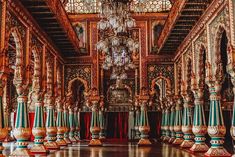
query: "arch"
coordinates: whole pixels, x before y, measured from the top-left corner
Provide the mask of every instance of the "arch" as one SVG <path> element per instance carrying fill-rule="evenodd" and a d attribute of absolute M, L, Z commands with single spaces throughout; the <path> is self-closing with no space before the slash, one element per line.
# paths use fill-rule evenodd
<path fill-rule="evenodd" d="M 84 86 L 85 90 L 85 91 L 87 94 L 89 90 L 87 81 L 79 77 L 77 77 L 69 81 L 68 86 L 68 90 L 66 95 L 68 96 L 72 94 L 72 84 L 77 80 L 81 82 Z"/>
<path fill-rule="evenodd" d="M 15 66 L 18 67 L 15 70 L 15 75 L 17 75 L 13 77 L 20 79 L 18 78 L 22 78 L 22 71 L 19 69 L 22 67 L 23 63 L 23 46 L 21 37 L 19 31 L 17 27 L 13 27 L 13 29 L 12 27 L 8 33 L 7 33 L 6 37 L 6 41 L 8 41 L 6 46 L 6 50 L 8 49 L 9 39 L 10 41 L 10 37 L 12 34 L 15 43 L 16 49 L 16 55 Z M 9 66 L 9 64 L 10 63 L 7 63 L 8 65 L 5 66 Z M 17 72 L 16 70 L 17 69 Z"/>
<path fill-rule="evenodd" d="M 160 89 L 160 91 L 164 90 L 159 87 L 161 87 L 159 83 L 158 82 L 159 80 L 163 80 L 166 81 L 166 97 L 169 93 L 170 95 L 171 87 L 171 83 L 170 79 L 167 78 L 163 76 L 160 76 L 156 78 L 151 81 L 151 95 L 154 95 L 156 91 L 155 91 L 154 87 L 156 83 Z"/>

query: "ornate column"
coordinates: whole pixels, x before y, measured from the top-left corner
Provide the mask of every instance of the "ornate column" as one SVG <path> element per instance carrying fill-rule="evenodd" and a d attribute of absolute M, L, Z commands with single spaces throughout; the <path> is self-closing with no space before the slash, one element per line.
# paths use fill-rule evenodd
<path fill-rule="evenodd" d="M 135 106 L 135 139 L 139 140 L 140 138 L 139 126 L 140 118 L 140 110 L 138 106 Z"/>
<path fill-rule="evenodd" d="M 170 121 L 170 131 L 171 135 L 169 136 L 171 136 L 168 142 L 171 143 L 173 143 L 176 137 L 174 129 L 175 114 L 175 106 L 173 106 L 173 102 L 174 103 L 172 98 L 171 104 L 172 102 L 171 106 Z"/>
<path fill-rule="evenodd" d="M 79 123 L 80 119 L 80 111 L 79 110 L 81 109 L 76 108 L 74 112 L 75 122 L 75 127 L 74 136 L 77 142 L 81 141 L 80 140 L 80 132 L 79 134 L 80 130 L 80 121 Z"/>
<path fill-rule="evenodd" d="M 70 129 L 69 134 L 69 138 L 72 143 L 76 143 L 77 141 L 74 136 L 75 126 L 75 122 L 74 111 L 74 107 L 72 105 L 72 100 L 70 100 L 69 111 L 69 127 Z"/>
<path fill-rule="evenodd" d="M 27 140 L 28 141 L 31 135 L 31 130 L 29 125 L 29 121 L 27 103 L 28 87 L 28 83 L 25 82 L 23 76 L 22 61 L 22 57 L 21 53 L 20 53 L 16 55 L 16 68 L 14 74 L 14 80 L 13 82 L 16 88 L 17 94 L 18 94 L 17 101 L 16 121 L 15 126 L 13 133 L 17 141 L 16 146 L 17 144 L 16 150 L 12 152 L 13 153 L 9 156 L 30 156 L 30 152 L 28 148 L 27 149 L 28 144 Z"/>
<path fill-rule="evenodd" d="M 224 137 L 226 133 L 226 127 L 225 129 L 221 105 L 221 93 L 220 95 L 221 87 L 221 82 L 223 74 L 222 73 L 221 65 L 219 65 L 219 69 L 216 70 L 216 77 L 212 77 L 211 73 L 211 66 L 208 66 L 208 74 L 206 80 L 207 83 L 209 87 L 210 97 L 210 110 L 209 114 L 208 133 L 211 138 L 211 146 L 209 150 L 205 153 L 205 156 L 219 156 L 217 157 L 231 156 L 223 146 L 224 141 Z"/>
<path fill-rule="evenodd" d="M 232 122 L 230 130 L 231 135 L 234 141 L 235 139 L 235 68 L 234 68 L 235 66 L 230 66 L 229 64 L 228 69 L 228 71 L 230 74 L 232 78 L 232 80 L 231 80 L 233 84 L 233 90 L 234 98 L 233 113 L 232 118 Z M 233 157 L 235 156 L 233 153 Z M 235 149 L 235 144 L 234 147 Z"/>
<path fill-rule="evenodd" d="M 192 82 L 192 89 L 194 93 L 195 103 L 194 111 L 193 126 L 192 130 L 195 136 L 195 141 L 194 145 L 190 148 L 190 151 L 195 152 L 204 152 L 208 151 L 209 147 L 206 145 L 205 140 L 206 140 L 205 136 L 207 132 L 207 127 L 205 119 L 204 106 L 203 98 L 204 94 L 204 89 L 202 88 L 197 88 L 195 76 L 194 75 Z"/>
<path fill-rule="evenodd" d="M 56 143 L 57 137 L 57 130 L 55 118 L 55 106 L 53 94 L 53 85 L 52 68 L 49 64 L 48 68 L 47 77 L 47 85 L 46 102 L 47 111 L 46 122 L 47 140 L 47 142 L 45 144 L 46 148 L 49 149 L 56 150 L 54 149 L 59 149 L 59 145 Z"/>
<path fill-rule="evenodd" d="M 181 145 L 179 145 L 183 148 L 190 148 L 192 147 L 194 143 L 193 139 L 194 137 L 192 131 L 192 122 L 193 124 L 192 117 L 192 105 L 191 98 L 187 90 L 188 89 L 183 89 L 182 92 L 182 94 L 184 102 L 183 114 L 182 125 L 182 131 L 184 135 L 184 139 Z"/>
<path fill-rule="evenodd" d="M 148 137 L 150 136 L 148 134 L 150 130 L 148 119 L 148 111 L 147 113 L 148 108 L 148 104 L 149 98 L 148 92 L 144 86 L 141 90 L 139 98 L 139 103 L 141 110 L 140 117 L 139 130 L 141 134 L 140 136 L 141 138 L 138 143 L 138 146 L 142 146 L 151 145 L 151 142 L 150 142 Z"/>
<path fill-rule="evenodd" d="M 99 121 L 99 111 L 100 103 L 99 105 L 100 97 L 98 96 L 98 92 L 96 88 L 93 88 L 90 93 L 87 104 L 90 108 L 91 106 L 92 111 L 91 124 L 90 129 L 92 136 L 92 138 L 89 144 L 89 146 L 101 146 L 102 144 L 102 143 L 99 138 L 99 134 L 101 129 L 100 130 Z"/>
<path fill-rule="evenodd" d="M 101 108 L 100 112 L 99 110 L 99 123 L 101 131 L 100 132 L 99 137 L 100 135 L 99 139 L 104 140 L 106 138 L 105 135 L 105 121 L 104 112 L 104 108 Z"/>
<path fill-rule="evenodd" d="M 170 123 L 170 109 L 169 105 L 166 105 L 165 116 L 165 117 L 164 121 L 165 119 L 164 126 L 165 124 L 164 128 L 165 132 L 165 136 L 163 140 L 164 142 L 168 142 L 170 138 L 170 129 L 169 131 Z M 166 104 L 168 103 L 167 101 Z"/>
<path fill-rule="evenodd" d="M 61 97 L 58 97 L 56 101 L 57 111 L 57 117 L 56 121 L 57 131 L 57 138 L 56 143 L 60 146 L 67 146 L 67 142 L 64 139 L 64 135 L 66 130 L 64 116 L 63 108 L 62 104 L 63 104 L 61 101 Z"/>
<path fill-rule="evenodd" d="M 65 140 L 67 144 L 71 144 L 72 143 L 69 138 L 69 129 L 70 131 L 69 124 L 69 120 L 68 105 L 68 100 L 66 100 L 64 107 L 64 115 L 65 127 L 64 140 Z"/>
<path fill-rule="evenodd" d="M 176 114 L 175 116 L 174 127 L 174 131 L 176 134 L 176 138 L 173 143 L 175 145 L 181 145 L 183 141 L 182 125 L 182 101 L 180 96 L 176 96 L 177 101 L 175 111 L 176 109 L 175 114 Z"/>
<path fill-rule="evenodd" d="M 162 110 L 162 114 L 161 125 L 161 136 L 160 138 L 163 142 L 163 138 L 164 139 L 166 135 L 165 130 L 165 109 L 161 104 L 162 108 L 161 106 Z"/>
<path fill-rule="evenodd" d="M 2 152 L 4 149 L 3 145 L 2 144 L 2 143 L 6 137 L 8 133 L 8 129 L 9 128 L 5 127 L 4 116 L 3 107 L 4 109 L 2 101 L 3 95 L 3 89 L 6 84 L 7 76 L 6 74 L 5 76 L 5 74 L 1 72 L 0 75 L 0 123 L 1 121 L 0 126 L 0 157 L 4 157 L 4 154 L 3 156 Z"/>

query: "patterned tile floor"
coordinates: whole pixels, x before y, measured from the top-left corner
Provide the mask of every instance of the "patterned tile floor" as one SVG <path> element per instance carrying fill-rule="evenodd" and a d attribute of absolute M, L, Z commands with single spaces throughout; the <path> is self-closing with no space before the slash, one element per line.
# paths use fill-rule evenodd
<path fill-rule="evenodd" d="M 169 146 L 171 145 L 156 143 L 154 144 L 150 147 L 140 147 L 136 146 L 136 143 L 126 142 L 119 143 L 117 142 L 113 143 L 109 142 L 108 143 L 104 143 L 103 147 L 88 147 L 88 142 L 80 142 L 82 143 L 72 145 L 68 147 L 64 147 L 57 151 L 52 151 L 46 156 L 51 157 L 200 157 L 204 155 L 202 154 L 190 154 L 190 152 L 186 150 L 181 150 L 180 148 Z M 14 143 L 3 143 L 6 148 L 3 153 L 8 156 L 14 149 Z M 29 147 L 33 144 L 31 143 Z"/>

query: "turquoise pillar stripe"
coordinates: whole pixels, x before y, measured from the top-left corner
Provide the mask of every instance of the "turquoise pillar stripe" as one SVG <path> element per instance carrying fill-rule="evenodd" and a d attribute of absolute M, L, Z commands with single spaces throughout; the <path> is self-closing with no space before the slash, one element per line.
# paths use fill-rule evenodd
<path fill-rule="evenodd" d="M 232 121 L 232 126 L 235 126 L 235 92 L 234 95 L 234 103 L 233 108 Z"/>
<path fill-rule="evenodd" d="M 33 127 L 35 128 L 40 127 L 44 127 L 43 112 L 43 107 L 41 106 L 36 106 L 35 111 L 35 116 L 34 123 Z"/>
<path fill-rule="evenodd" d="M 49 108 L 48 110 L 47 108 L 47 116 L 46 123 L 46 127 L 56 127 L 54 117 L 54 109 L 53 108 Z"/>
<path fill-rule="evenodd" d="M 64 113 L 65 125 L 65 127 L 69 127 L 69 123 L 68 112 L 66 110 Z"/>
<path fill-rule="evenodd" d="M 204 125 L 202 126 L 206 125 L 205 119 L 204 108 L 202 104 L 195 104 L 194 113 L 194 118 L 193 125 L 195 126 L 199 126 Z"/>
<path fill-rule="evenodd" d="M 182 110 L 176 110 L 176 114 L 175 121 L 174 125 L 177 126 L 181 126 L 182 124 Z"/>
<path fill-rule="evenodd" d="M 74 114 L 75 113 L 71 112 L 69 114 L 69 126 L 70 128 L 75 127 Z"/>
<path fill-rule="evenodd" d="M 29 127 L 28 123 L 29 125 L 28 119 L 29 121 L 28 116 L 27 107 L 26 102 L 18 102 L 17 112 L 16 115 L 17 115 L 16 117 L 16 121 L 15 128 L 20 128 L 20 127 L 24 128 L 28 128 Z"/>
<path fill-rule="evenodd" d="M 78 127 L 78 115 L 76 111 L 74 114 L 74 117 L 75 127 Z"/>
<path fill-rule="evenodd" d="M 141 110 L 141 114 L 140 117 L 141 115 L 140 120 L 140 126 L 149 126 L 148 117 L 147 111 L 143 110 Z"/>
<path fill-rule="evenodd" d="M 4 116 L 3 105 L 2 100 L 2 96 L 0 96 L 0 128 L 5 128 Z"/>
<path fill-rule="evenodd" d="M 91 127 L 98 126 L 99 126 L 99 117 L 97 111 L 92 111 L 92 116 L 91 123 Z"/>
<path fill-rule="evenodd" d="M 104 119 L 104 115 L 105 114 L 101 113 L 99 115 L 99 122 L 100 126 L 104 127 L 105 123 Z"/>
<path fill-rule="evenodd" d="M 170 126 L 174 126 L 175 115 L 175 111 L 172 111 L 170 115 Z"/>
<path fill-rule="evenodd" d="M 192 117 L 188 114 L 191 112 L 189 107 L 185 107 L 183 113 L 183 118 L 182 125 L 185 126 L 192 125 Z"/>
<path fill-rule="evenodd" d="M 210 109 L 209 120 L 209 124 L 207 125 L 212 126 L 224 125 L 223 117 L 220 103 L 220 100 L 211 100 L 210 103 Z"/>
<path fill-rule="evenodd" d="M 56 123 L 57 127 L 65 127 L 64 115 L 62 111 L 58 111 L 57 114 L 57 118 Z"/>

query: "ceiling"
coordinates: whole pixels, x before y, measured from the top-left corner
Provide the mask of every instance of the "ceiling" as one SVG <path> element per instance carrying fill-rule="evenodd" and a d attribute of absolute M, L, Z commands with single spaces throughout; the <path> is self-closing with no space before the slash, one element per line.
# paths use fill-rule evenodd
<path fill-rule="evenodd" d="M 170 12 L 167 20 L 160 36 L 158 42 L 159 51 L 157 52 L 160 54 L 165 54 L 174 55 L 177 50 L 177 49 L 182 42 L 189 33 L 198 20 L 209 5 L 213 0 L 176 0 Z"/>
<path fill-rule="evenodd" d="M 80 54 L 79 53 L 78 42 L 79 42 L 75 32 L 74 31 L 67 15 L 60 0 L 20 0 L 21 2 L 24 6 L 30 13 L 35 19 L 41 28 L 46 32 L 53 42 L 61 52 L 63 55 L 62 57 L 76 56 Z"/>

